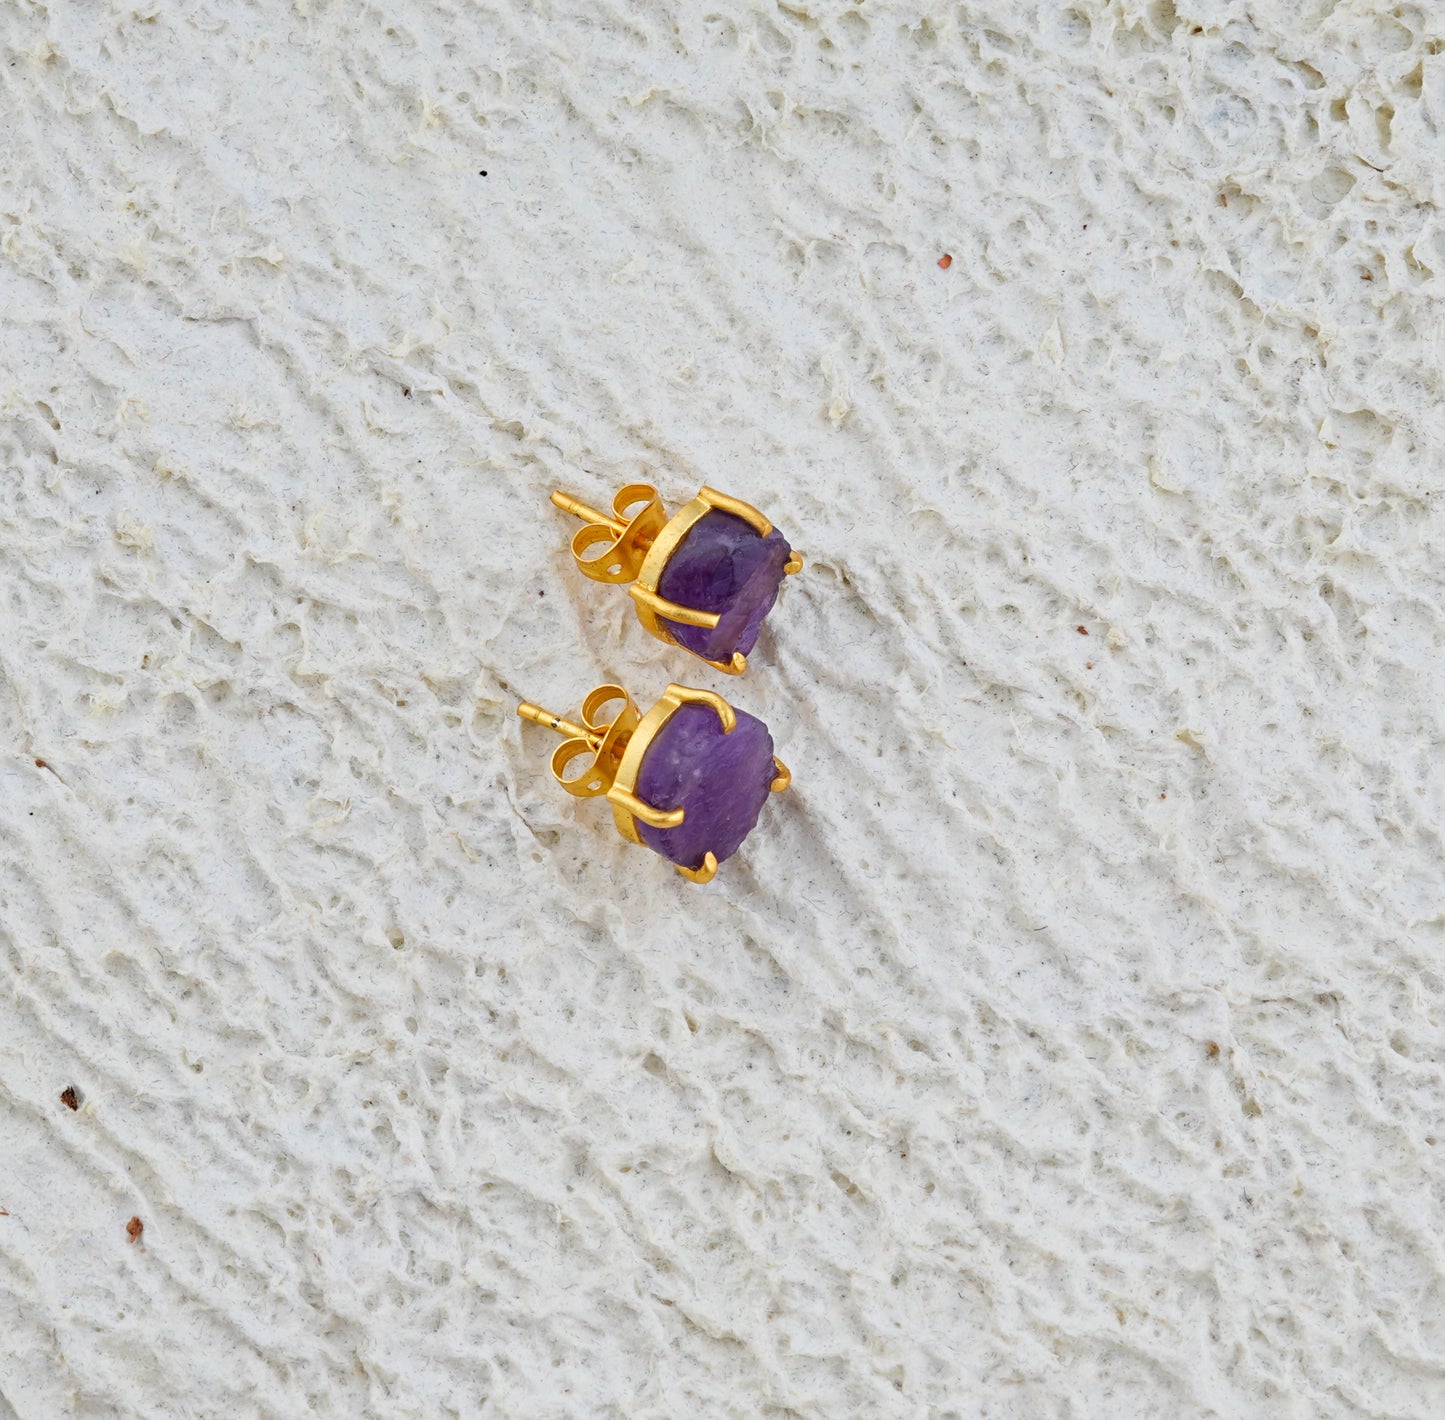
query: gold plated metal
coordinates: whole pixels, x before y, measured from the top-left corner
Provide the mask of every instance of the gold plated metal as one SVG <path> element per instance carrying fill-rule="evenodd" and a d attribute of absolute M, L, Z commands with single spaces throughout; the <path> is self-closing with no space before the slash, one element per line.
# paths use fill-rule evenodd
<path fill-rule="evenodd" d="M 666 599 L 647 589 L 640 583 L 636 583 L 628 590 L 631 597 L 655 616 L 661 616 L 681 624 L 712 628 L 719 624 L 721 617 L 719 613 L 706 612 L 682 606 Z"/>
<path fill-rule="evenodd" d="M 592 580 L 617 584 L 633 581 L 649 550 L 667 522 L 665 510 L 654 488 L 645 484 L 630 484 L 621 489 L 613 499 L 613 516 L 602 513 L 560 490 L 551 494 L 551 500 L 557 507 L 582 519 L 585 525 L 573 537 L 572 550 L 579 569 Z"/>
<path fill-rule="evenodd" d="M 679 826 L 685 819 L 685 810 L 680 808 L 672 811 L 664 811 L 646 803 L 631 793 L 619 788 L 614 785 L 608 796 L 616 810 L 629 814 L 635 820 L 639 820 L 651 827 L 663 829 Z"/>
<path fill-rule="evenodd" d="M 525 701 L 518 706 L 518 715 L 567 736 L 551 757 L 553 777 L 570 793 L 581 798 L 605 795 L 613 807 L 615 821 L 626 839 L 641 844 L 637 821 L 658 829 L 675 828 L 685 821 L 685 810 L 661 810 L 636 796 L 636 781 L 643 757 L 653 738 L 680 705 L 691 702 L 712 705 L 727 732 L 736 724 L 732 708 L 715 693 L 671 685 L 646 717 L 641 716 L 635 703 L 622 687 L 608 683 L 593 690 L 583 702 L 579 725 Z M 566 773 L 574 759 L 590 756 L 590 762 L 579 775 Z"/>
<path fill-rule="evenodd" d="M 705 486 L 699 491 L 698 498 L 712 508 L 732 514 L 748 522 L 764 539 L 772 533 L 772 524 L 762 513 L 750 504 Z"/>
<path fill-rule="evenodd" d="M 564 734 L 571 738 L 578 738 L 590 741 L 597 737 L 586 728 L 561 718 L 554 716 L 529 702 L 522 702 L 518 708 L 519 716 Z"/>
<path fill-rule="evenodd" d="M 710 850 L 705 856 L 703 864 L 698 869 L 690 869 L 674 864 L 680 875 L 696 883 L 706 883 L 711 881 L 716 874 L 718 867 L 718 863 L 714 854 Z"/>
<path fill-rule="evenodd" d="M 554 776 L 566 791 L 578 797 L 593 797 L 607 793 L 611 787 L 623 749 L 638 725 L 640 717 L 637 707 L 622 687 L 608 683 L 596 688 L 583 701 L 580 725 L 552 714 L 526 701 L 517 707 L 519 716 L 552 729 L 566 738 L 552 756 L 551 767 Z M 582 773 L 569 777 L 566 771 L 573 761 L 588 755 L 592 762 Z M 619 707 L 604 715 L 604 708 L 619 702 Z"/>
<path fill-rule="evenodd" d="M 685 822 L 685 809 L 663 810 L 641 799 L 636 792 L 637 781 L 647 749 L 675 712 L 685 704 L 701 704 L 713 709 L 726 735 L 736 729 L 736 714 L 728 701 L 714 692 L 686 687 L 673 683 L 644 717 L 625 689 L 612 683 L 597 687 L 583 700 L 579 723 L 555 715 L 530 702 L 520 703 L 517 715 L 567 737 L 552 755 L 551 770 L 561 786 L 576 797 L 605 796 L 611 805 L 617 829 L 627 841 L 646 846 L 637 828 L 639 822 L 658 829 L 674 828 Z M 699 884 L 710 881 L 718 869 L 717 858 L 709 851 L 697 870 L 673 864 L 681 875 Z M 774 793 L 787 789 L 792 777 L 780 760 L 773 758 L 777 773 L 769 787 Z M 591 760 L 581 773 L 569 777 L 564 771 L 585 754 Z"/>
<path fill-rule="evenodd" d="M 582 519 L 586 525 L 573 536 L 572 550 L 579 569 L 593 580 L 616 584 L 633 581 L 630 591 L 643 627 L 656 638 L 670 645 L 681 645 L 664 622 L 711 629 L 719 625 L 721 615 L 674 603 L 658 594 L 658 584 L 669 561 L 694 525 L 712 509 L 729 513 L 745 521 L 764 539 L 770 535 L 774 526 L 756 507 L 706 486 L 669 520 L 655 489 L 650 484 L 628 484 L 614 498 L 612 515 L 602 513 L 560 489 L 551 495 L 553 505 Z M 747 669 L 746 656 L 735 651 L 727 662 L 703 659 L 708 665 L 727 674 L 740 675 Z M 794 550 L 784 567 L 785 574 L 794 575 L 805 565 L 802 554 Z"/>

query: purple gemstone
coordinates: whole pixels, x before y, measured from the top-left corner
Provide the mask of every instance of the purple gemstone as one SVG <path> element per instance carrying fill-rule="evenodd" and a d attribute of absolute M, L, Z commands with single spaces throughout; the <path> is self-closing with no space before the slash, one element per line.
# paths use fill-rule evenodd
<path fill-rule="evenodd" d="M 701 867 L 708 850 L 721 862 L 733 854 L 756 823 L 776 773 L 771 736 L 763 722 L 739 710 L 733 732 L 725 734 L 713 707 L 686 702 L 674 712 L 646 749 L 635 789 L 642 800 L 664 810 L 685 809 L 685 822 L 673 829 L 658 829 L 637 822 L 642 841 L 669 860 L 690 869 Z"/>
<path fill-rule="evenodd" d="M 692 526 L 668 561 L 658 582 L 658 595 L 680 605 L 722 615 L 714 629 L 661 621 L 681 645 L 710 661 L 729 662 L 735 650 L 745 655 L 752 650 L 762 623 L 774 603 L 792 549 L 776 528 L 765 539 L 742 518 L 713 508 Z"/>

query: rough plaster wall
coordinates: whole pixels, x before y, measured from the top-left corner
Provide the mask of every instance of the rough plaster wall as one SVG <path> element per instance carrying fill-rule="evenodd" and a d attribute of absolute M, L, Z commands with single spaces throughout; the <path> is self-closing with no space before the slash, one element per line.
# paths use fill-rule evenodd
<path fill-rule="evenodd" d="M 1445 1412 L 1442 537 L 1445 17 L 1438 5 L 1311 0 L 688 4 L 499 0 L 10 0 L 0 14 L 0 1392 L 17 1416 L 410 1416 L 1436 1417 Z M 519 694 L 564 711 L 613 676 L 647 700 L 673 678 L 721 690 L 769 721 L 796 783 L 710 888 L 691 887 L 547 778 L 548 736 L 512 716 Z M 741 683 L 642 638 L 623 597 L 575 574 L 550 488 L 601 498 L 642 474 L 675 505 L 704 480 L 761 504 L 807 553 Z"/>

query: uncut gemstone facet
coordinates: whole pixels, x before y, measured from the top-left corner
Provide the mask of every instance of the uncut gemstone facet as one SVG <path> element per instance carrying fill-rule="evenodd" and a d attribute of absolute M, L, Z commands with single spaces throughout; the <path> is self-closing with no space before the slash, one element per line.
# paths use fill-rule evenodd
<path fill-rule="evenodd" d="M 708 851 L 720 862 L 732 855 L 755 825 L 776 773 L 771 735 L 761 720 L 737 710 L 735 728 L 726 735 L 713 707 L 687 702 L 674 711 L 646 750 L 635 789 L 641 799 L 662 810 L 685 809 L 684 823 L 672 829 L 656 829 L 638 822 L 638 833 L 645 843 L 671 861 L 688 868 L 700 868 Z"/>
<path fill-rule="evenodd" d="M 680 644 L 707 660 L 728 662 L 735 651 L 746 655 L 753 649 L 762 623 L 774 603 L 792 549 L 776 528 L 765 539 L 741 517 L 713 508 L 692 526 L 668 561 L 658 582 L 658 595 L 680 605 L 722 615 L 718 625 L 710 629 L 661 620 Z"/>

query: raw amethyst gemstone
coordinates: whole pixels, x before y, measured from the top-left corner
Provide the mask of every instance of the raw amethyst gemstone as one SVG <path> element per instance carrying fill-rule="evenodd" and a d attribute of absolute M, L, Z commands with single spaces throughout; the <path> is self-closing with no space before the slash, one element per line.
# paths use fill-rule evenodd
<path fill-rule="evenodd" d="M 668 561 L 658 582 L 658 594 L 682 606 L 722 614 L 719 624 L 712 629 L 661 621 L 680 644 L 707 660 L 728 662 L 735 651 L 747 655 L 755 644 L 761 624 L 774 603 L 792 549 L 776 528 L 765 539 L 742 518 L 713 508 L 692 526 Z"/>
<path fill-rule="evenodd" d="M 733 731 L 726 735 L 713 707 L 688 702 L 676 709 L 645 751 L 635 790 L 641 799 L 663 810 L 685 809 L 685 822 L 673 829 L 657 829 L 638 822 L 638 833 L 645 843 L 671 861 L 691 869 L 700 868 L 708 851 L 720 862 L 732 855 L 755 825 L 775 774 L 771 735 L 762 721 L 738 710 Z"/>

